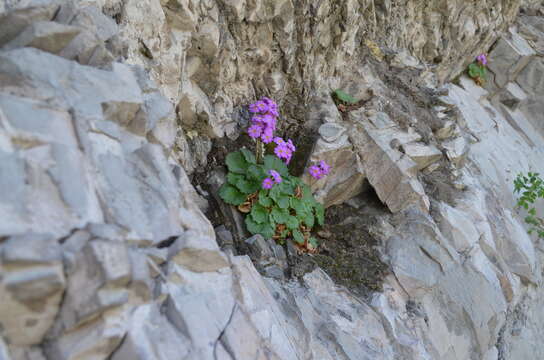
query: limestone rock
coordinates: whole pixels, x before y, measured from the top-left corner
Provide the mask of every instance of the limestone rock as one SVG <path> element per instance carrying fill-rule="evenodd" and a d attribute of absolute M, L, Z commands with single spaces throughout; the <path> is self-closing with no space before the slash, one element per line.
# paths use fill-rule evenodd
<path fill-rule="evenodd" d="M 0 14 L 0 39 L 0 46 L 2 46 L 16 37 L 28 26 L 35 22 L 44 21 L 51 21 L 59 7 L 58 3 L 46 1 L 36 6 L 22 6 L 19 8 L 10 9 L 9 5 L 7 10 L 10 10 Z"/>
<path fill-rule="evenodd" d="M 113 360 L 130 359 L 141 360 L 153 358 L 159 360 L 167 360 L 178 357 L 183 357 L 188 355 L 188 350 L 190 345 L 187 338 L 177 331 L 173 325 L 161 314 L 157 305 L 153 304 L 146 304 L 136 308 L 130 316 L 128 330 L 127 334 L 120 347 L 114 353 L 111 358 Z"/>
<path fill-rule="evenodd" d="M 418 170 L 422 170 L 433 163 L 439 160 L 442 156 L 442 154 L 435 146 L 431 145 L 429 146 L 417 143 L 412 143 L 401 146 L 405 154 L 409 156 L 412 160 L 416 162 Z"/>
<path fill-rule="evenodd" d="M 524 68 L 528 64 L 535 52 L 530 46 L 522 37 L 515 33 L 513 33 L 511 39 L 501 38 L 498 42 L 489 56 L 489 69 L 494 72 L 496 84 L 500 87 L 505 86 L 507 82 L 512 81 L 516 77 L 520 70 Z"/>
<path fill-rule="evenodd" d="M 381 201 L 385 203 L 392 212 L 398 212 L 413 204 L 426 212 L 429 208 L 429 201 L 421 184 L 415 176 L 417 169 L 417 164 L 397 150 L 390 147 L 392 133 L 388 131 L 384 133 L 363 125 L 356 125 L 350 133 L 350 138 L 356 152 L 359 156 L 370 184 L 375 190 Z M 402 139 L 403 135 L 396 136 Z"/>
<path fill-rule="evenodd" d="M 65 48 L 80 31 L 77 27 L 64 25 L 53 22 L 35 22 L 27 28 L 14 39 L 3 47 L 7 50 L 22 47 L 33 47 L 51 53 L 58 53 Z"/>
<path fill-rule="evenodd" d="M 365 177 L 363 168 L 357 154 L 353 151 L 353 147 L 348 139 L 348 129 L 344 126 L 338 123 L 324 123 L 319 128 L 320 137 L 315 144 L 309 159 L 309 166 L 321 160 L 325 161 L 328 164 L 335 170 L 321 180 L 316 180 L 308 175 L 307 171 L 305 171 L 304 180 L 313 190 L 318 201 L 322 202 L 325 207 L 343 203 L 363 191 L 363 185 Z"/>
<path fill-rule="evenodd" d="M 467 141 L 462 136 L 457 138 L 446 142 L 442 144 L 446 152 L 446 155 L 453 164 L 458 167 L 463 167 L 464 163 L 468 150 L 469 152 L 469 147 Z"/>

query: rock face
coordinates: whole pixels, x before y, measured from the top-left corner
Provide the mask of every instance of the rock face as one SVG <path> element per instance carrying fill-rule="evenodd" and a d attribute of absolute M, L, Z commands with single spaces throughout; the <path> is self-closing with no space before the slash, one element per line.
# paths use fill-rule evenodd
<path fill-rule="evenodd" d="M 440 2 L 316 1 L 266 0 L 86 1 L 10 0 L 0 2 L 0 315 L 0 360 L 251 359 L 399 359 L 504 360 L 544 358 L 542 246 L 527 234 L 513 205 L 512 180 L 517 172 L 543 171 L 542 88 L 544 25 L 538 2 L 523 1 L 526 11 L 490 51 L 492 75 L 484 90 L 462 75 L 457 85 L 434 86 L 459 73 L 475 54 L 488 48 L 516 17 L 521 1 Z M 212 138 L 236 138 L 248 119 L 243 107 L 257 95 L 268 94 L 281 101 L 286 125 L 297 124 L 318 134 L 309 161 L 326 158 L 337 170 L 330 177 L 311 185 L 327 207 L 342 203 L 371 187 L 383 205 L 368 230 L 376 239 L 391 273 L 384 279 L 383 289 L 364 300 L 341 288 L 320 268 L 289 278 L 294 252 L 259 236 L 242 239 L 251 257 L 239 254 L 233 244 L 245 235 L 241 222 L 234 235 L 224 226 L 214 227 L 198 207 L 202 203 L 187 174 L 205 165 Z M 340 86 L 366 103 L 362 108 L 340 114 L 328 93 Z M 207 178 L 212 188 L 221 185 L 220 170 Z"/>

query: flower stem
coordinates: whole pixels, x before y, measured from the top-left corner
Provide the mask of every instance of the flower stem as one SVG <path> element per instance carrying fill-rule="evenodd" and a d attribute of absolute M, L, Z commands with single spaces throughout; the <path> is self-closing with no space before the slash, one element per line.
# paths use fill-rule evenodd
<path fill-rule="evenodd" d="M 261 163 L 262 161 L 262 144 L 260 139 L 257 139 L 256 144 L 256 160 L 257 164 Z"/>

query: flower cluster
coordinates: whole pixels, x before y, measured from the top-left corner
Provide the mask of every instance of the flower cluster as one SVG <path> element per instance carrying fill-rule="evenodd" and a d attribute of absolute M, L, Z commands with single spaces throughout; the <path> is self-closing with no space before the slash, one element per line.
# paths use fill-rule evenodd
<path fill-rule="evenodd" d="M 316 179 L 320 179 L 329 173 L 331 168 L 325 161 L 321 160 L 317 165 L 314 165 L 310 167 L 308 171 L 312 177 Z"/>
<path fill-rule="evenodd" d="M 262 183 L 262 188 L 265 189 L 270 189 L 272 188 L 274 184 L 278 184 L 282 182 L 282 180 L 281 176 L 277 171 L 273 170 L 269 170 L 268 175 L 269 173 L 270 177 L 265 178 Z"/>
<path fill-rule="evenodd" d="M 277 105 L 273 100 L 266 97 L 264 97 L 249 106 L 249 110 L 254 114 L 252 118 L 252 125 L 249 127 L 248 132 L 249 136 L 255 139 L 261 139 L 265 145 L 273 141 L 273 134 L 276 128 L 276 119 L 279 115 Z"/>
<path fill-rule="evenodd" d="M 486 64 L 487 66 L 487 58 L 485 54 L 481 54 L 479 55 L 478 55 L 476 59 L 479 64 L 480 62 L 480 64 L 485 66 Z"/>
<path fill-rule="evenodd" d="M 273 141 L 276 145 L 274 151 L 275 155 L 279 158 L 284 160 L 288 164 L 290 161 L 293 154 L 296 149 L 291 139 L 287 141 L 279 137 L 275 137 Z"/>

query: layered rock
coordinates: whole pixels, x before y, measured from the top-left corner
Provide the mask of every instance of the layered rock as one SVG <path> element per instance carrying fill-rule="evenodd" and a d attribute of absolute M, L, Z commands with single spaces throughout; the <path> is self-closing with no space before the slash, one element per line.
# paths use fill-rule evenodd
<path fill-rule="evenodd" d="M 518 1 L 466 3 L 409 2 L 403 6 L 375 1 L 320 2 L 264 1 L 110 1 L 60 2 L 31 0 L 0 2 L 0 185 L 0 357 L 4 359 L 345 359 L 501 359 L 542 358 L 542 250 L 527 234 L 513 208 L 512 179 L 518 171 L 540 170 L 542 135 L 535 108 L 541 93 L 540 17 L 527 15 L 512 33 L 503 37 L 491 51 L 495 76 L 484 90 L 462 76 L 458 85 L 447 84 L 447 92 L 424 92 L 433 74 L 414 79 L 427 61 L 435 61 L 439 81 L 460 70 L 473 53 L 485 48 L 517 13 Z M 235 136 L 247 118 L 237 107 L 266 92 L 284 102 L 286 114 L 297 114 L 289 102 L 312 99 L 306 126 L 320 134 L 310 159 L 325 158 L 340 170 L 327 181 L 312 184 L 327 205 L 341 203 L 363 190 L 367 181 L 384 205 L 369 230 L 377 239 L 391 272 L 380 291 L 364 301 L 336 284 L 320 268 L 286 281 L 286 253 L 275 244 L 262 238 L 246 241 L 263 277 L 247 256 L 237 255 L 232 234 L 224 227 L 215 229 L 227 252 L 220 251 L 213 228 L 198 206 L 197 195 L 178 159 L 190 171 L 206 160 L 208 137 Z M 345 86 L 359 98 L 366 98 L 371 87 L 376 95 L 363 108 L 342 117 L 328 96 L 329 87 Z M 383 53 L 375 42 L 360 40 L 371 35 L 378 42 L 386 34 L 389 47 L 399 47 L 397 54 Z M 404 84 L 382 74 L 395 67 L 412 75 Z M 372 66 L 359 66 L 358 60 L 372 51 Z M 452 196 L 442 195 L 440 185 L 452 190 Z"/>

